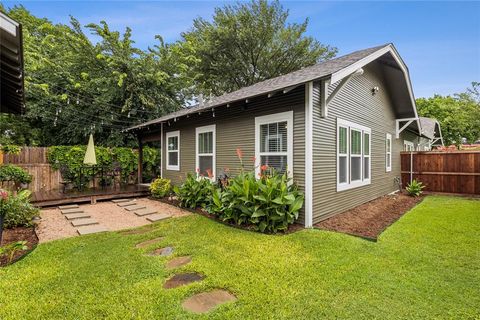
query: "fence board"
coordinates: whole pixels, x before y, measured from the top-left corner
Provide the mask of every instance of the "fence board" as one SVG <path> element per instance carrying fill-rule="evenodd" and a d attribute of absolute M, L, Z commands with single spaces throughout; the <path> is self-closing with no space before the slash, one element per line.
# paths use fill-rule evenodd
<path fill-rule="evenodd" d="M 401 168 L 402 180 L 404 187 L 410 181 L 411 177 L 420 181 L 426 186 L 425 191 L 465 194 L 480 194 L 480 151 L 469 151 L 441 152 L 435 151 L 433 152 L 401 152 Z"/>

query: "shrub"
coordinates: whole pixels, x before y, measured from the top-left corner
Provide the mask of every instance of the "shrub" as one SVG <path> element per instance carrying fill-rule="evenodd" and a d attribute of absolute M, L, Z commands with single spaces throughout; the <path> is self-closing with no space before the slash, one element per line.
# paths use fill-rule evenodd
<path fill-rule="evenodd" d="M 20 251 L 24 251 L 28 250 L 27 243 L 27 241 L 19 241 L 8 244 L 2 247 L 0 247 L 0 257 L 2 256 L 6 256 L 7 258 L 7 263 L 11 263 L 12 262 L 16 252 Z"/>
<path fill-rule="evenodd" d="M 28 184 L 32 181 L 32 177 L 27 171 L 20 167 L 14 165 L 8 164 L 10 165 L 4 165 L 0 166 L 0 181 L 4 182 L 7 181 L 12 181 L 16 183 Z"/>
<path fill-rule="evenodd" d="M 21 147 L 14 145 L 4 145 L 0 147 L 0 149 L 3 153 L 7 154 L 11 154 L 18 155 L 21 151 Z"/>
<path fill-rule="evenodd" d="M 150 186 L 150 190 L 153 197 L 158 198 L 162 198 L 169 194 L 171 189 L 171 181 L 168 179 L 158 178 L 154 180 Z"/>
<path fill-rule="evenodd" d="M 419 196 L 421 195 L 423 191 L 421 190 L 426 187 L 420 182 L 415 179 L 412 182 L 407 185 L 406 190 L 410 196 L 415 196 L 413 197 Z"/>
<path fill-rule="evenodd" d="M 199 207 L 205 208 L 212 200 L 212 191 L 214 187 L 212 182 L 208 179 L 202 177 L 198 178 L 189 172 L 185 181 L 181 186 L 175 186 L 173 189 L 175 193 L 178 197 L 181 206 L 191 208 L 193 209 Z"/>
<path fill-rule="evenodd" d="M 0 215 L 4 215 L 4 228 L 12 228 L 22 226 L 31 226 L 33 217 L 38 214 L 39 210 L 32 205 L 29 200 L 31 193 L 29 190 L 21 190 L 16 196 L 7 193 L 7 196 L 2 198 L 2 202 L 0 211 Z"/>

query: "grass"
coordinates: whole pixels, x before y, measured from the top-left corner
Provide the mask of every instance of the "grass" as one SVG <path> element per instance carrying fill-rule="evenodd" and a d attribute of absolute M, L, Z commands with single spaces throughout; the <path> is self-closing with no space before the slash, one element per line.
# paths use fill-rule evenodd
<path fill-rule="evenodd" d="M 16 264 L 0 270 L 0 319 L 183 319 L 187 318 L 238 319 L 314 319 L 323 318 L 359 319 L 450 318 L 480 318 L 480 201 L 462 198 L 430 196 L 382 234 L 377 243 L 342 234 L 318 230 L 306 230 L 283 236 L 264 235 L 231 228 L 197 215 L 170 220 L 154 225 L 151 233 L 125 236 L 118 233 L 109 233 L 68 239 L 40 245 L 28 256 Z M 183 271 L 197 271 L 207 276 L 203 281 L 180 288 L 166 290 L 162 288 L 164 281 L 176 271 L 165 271 L 164 265 L 169 258 L 144 256 L 146 252 L 165 244 L 175 246 L 175 255 L 193 255 L 192 263 L 179 269 Z M 189 296 L 213 288 L 226 288 L 237 296 L 238 301 L 226 304 L 205 315 L 197 316 L 182 310 L 181 302 Z M 166 236 L 160 244 L 142 250 L 133 248 L 135 244 L 158 236 Z"/>

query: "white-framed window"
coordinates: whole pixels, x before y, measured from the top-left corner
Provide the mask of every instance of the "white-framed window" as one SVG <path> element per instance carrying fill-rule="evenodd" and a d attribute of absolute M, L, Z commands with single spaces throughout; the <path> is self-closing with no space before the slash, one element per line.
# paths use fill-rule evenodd
<path fill-rule="evenodd" d="M 410 141 L 406 140 L 405 139 L 403 143 L 404 147 L 404 151 L 415 151 L 414 143 Z"/>
<path fill-rule="evenodd" d="M 180 171 L 180 131 L 172 131 L 166 133 L 167 149 L 166 158 L 166 169 L 169 170 Z"/>
<path fill-rule="evenodd" d="M 337 119 L 337 191 L 345 190 L 369 184 L 371 180 L 371 129 L 367 127 L 359 125 L 349 121 Z"/>
<path fill-rule="evenodd" d="M 255 147 L 256 169 L 257 178 L 261 170 L 261 166 L 266 165 L 273 168 L 280 173 L 288 172 L 289 177 L 293 177 L 293 111 L 279 113 L 255 118 Z"/>
<path fill-rule="evenodd" d="M 385 168 L 386 172 L 391 172 L 392 166 L 392 138 L 391 134 L 387 133 L 386 135 L 385 144 Z"/>
<path fill-rule="evenodd" d="M 210 126 L 196 127 L 196 160 L 197 176 L 210 177 L 213 181 L 216 176 L 216 125 L 208 125 Z"/>

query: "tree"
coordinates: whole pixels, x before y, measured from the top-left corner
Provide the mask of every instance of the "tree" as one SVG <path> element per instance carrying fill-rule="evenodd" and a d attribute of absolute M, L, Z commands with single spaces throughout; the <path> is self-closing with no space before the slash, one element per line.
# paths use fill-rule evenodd
<path fill-rule="evenodd" d="M 447 96 L 435 95 L 430 98 L 420 98 L 416 100 L 418 113 L 421 116 L 429 117 L 437 119 L 440 124 L 445 144 L 461 144 L 462 138 L 466 138 L 468 142 L 472 143 L 480 138 L 480 97 L 479 93 L 480 83 L 476 82 L 472 82 L 472 87 L 467 89 L 464 93 L 455 94 L 452 96 Z"/>
<path fill-rule="evenodd" d="M 312 37 L 304 36 L 309 22 L 307 18 L 303 23 L 287 23 L 289 12 L 280 5 L 279 1 L 269 2 L 265 0 L 253 0 L 252 2 L 227 5 L 222 8 L 216 8 L 212 23 L 200 17 L 194 20 L 192 29 L 188 32 L 182 34 L 182 40 L 177 43 L 182 58 L 190 67 L 187 71 L 187 78 L 193 82 L 198 93 L 202 93 L 208 96 L 221 94 L 254 84 L 260 81 L 282 75 L 336 56 L 337 49 L 320 43 Z"/>

